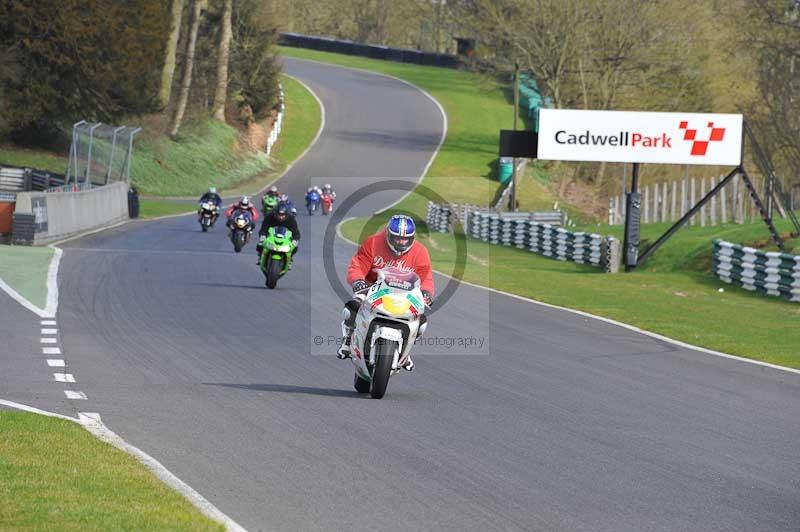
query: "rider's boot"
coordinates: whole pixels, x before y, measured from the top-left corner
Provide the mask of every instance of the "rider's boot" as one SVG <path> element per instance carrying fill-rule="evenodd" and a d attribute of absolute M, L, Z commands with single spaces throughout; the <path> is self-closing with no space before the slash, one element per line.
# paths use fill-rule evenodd
<path fill-rule="evenodd" d="M 402 367 L 404 370 L 409 371 L 413 371 L 414 367 L 414 363 L 410 355 L 409 355 L 406 362 Z"/>
<path fill-rule="evenodd" d="M 349 324 L 351 313 L 346 307 L 342 313 L 343 320 L 341 324 L 343 340 L 342 344 L 337 351 L 337 357 L 342 360 L 349 358 L 351 358 L 351 341 L 354 325 Z"/>

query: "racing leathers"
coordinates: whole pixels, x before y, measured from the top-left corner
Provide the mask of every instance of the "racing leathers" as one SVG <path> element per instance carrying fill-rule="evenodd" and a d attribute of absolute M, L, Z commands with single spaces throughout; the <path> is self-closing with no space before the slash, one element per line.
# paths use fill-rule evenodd
<path fill-rule="evenodd" d="M 340 358 L 350 358 L 350 338 L 363 297 L 359 293 L 364 291 L 377 280 L 377 271 L 385 267 L 392 267 L 414 271 L 420 278 L 420 285 L 427 307 L 431 306 L 434 293 L 434 285 L 431 262 L 427 248 L 418 241 L 414 241 L 409 250 L 399 256 L 387 245 L 386 229 L 367 238 L 361 245 L 356 253 L 352 258 L 347 271 L 347 281 L 352 287 L 356 296 L 345 304 L 345 317 L 343 324 L 344 342 L 337 355 Z M 404 369 L 413 370 L 413 363 L 410 358 Z M 420 325 L 424 324 L 427 318 L 421 313 L 420 318 Z"/>

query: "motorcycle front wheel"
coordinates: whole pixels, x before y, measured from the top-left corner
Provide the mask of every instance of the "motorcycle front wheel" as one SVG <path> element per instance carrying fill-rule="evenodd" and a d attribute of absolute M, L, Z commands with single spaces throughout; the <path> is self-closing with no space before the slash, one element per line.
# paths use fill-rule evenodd
<path fill-rule="evenodd" d="M 372 375 L 372 385 L 370 389 L 371 398 L 380 399 L 385 395 L 386 390 L 392 369 L 393 357 L 395 350 L 399 347 L 397 342 L 384 339 L 376 343 L 376 363 Z"/>
<path fill-rule="evenodd" d="M 266 286 L 271 289 L 275 288 L 279 279 L 281 270 L 281 262 L 271 258 L 268 260 L 266 276 Z"/>

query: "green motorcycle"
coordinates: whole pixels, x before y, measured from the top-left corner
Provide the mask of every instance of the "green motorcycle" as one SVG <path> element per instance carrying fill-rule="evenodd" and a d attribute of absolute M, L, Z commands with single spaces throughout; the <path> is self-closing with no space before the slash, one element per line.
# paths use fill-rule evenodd
<path fill-rule="evenodd" d="M 288 272 L 291 267 L 292 255 L 296 247 L 292 237 L 292 232 L 288 229 L 281 226 L 269 227 L 267 236 L 262 236 L 259 243 L 261 247 L 261 257 L 259 265 L 261 270 L 265 277 L 266 286 L 271 289 L 275 288 L 278 280 Z"/>
<path fill-rule="evenodd" d="M 262 197 L 263 212 L 266 217 L 270 212 L 272 212 L 277 205 L 279 201 L 277 196 L 267 194 Z"/>

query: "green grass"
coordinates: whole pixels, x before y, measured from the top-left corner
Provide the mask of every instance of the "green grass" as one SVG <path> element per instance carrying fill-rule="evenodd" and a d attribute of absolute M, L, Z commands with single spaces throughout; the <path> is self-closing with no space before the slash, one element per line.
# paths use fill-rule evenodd
<path fill-rule="evenodd" d="M 96 530 L 169 530 L 173 531 L 224 530 L 223 526 L 205 517 L 180 495 L 166 486 L 133 457 L 97 439 L 77 424 L 64 420 L 25 413 L 0 411 L 0 529 L 25 531 L 48 530 L 73 531 Z"/>
<path fill-rule="evenodd" d="M 737 243 L 751 243 L 768 239 L 763 223 L 742 226 L 732 225 L 710 228 L 683 228 L 642 267 L 634 273 L 609 275 L 593 267 L 559 261 L 514 248 L 492 245 L 468 238 L 464 280 L 556 305 L 577 309 L 610 318 L 698 346 L 790 367 L 800 368 L 800 305 L 777 298 L 752 293 L 717 280 L 710 274 L 712 238 L 721 238 Z M 424 225 L 422 240 L 429 248 L 435 270 L 449 274 L 455 271 L 456 247 L 453 235 L 434 233 L 426 236 Z M 350 239 L 359 241 L 385 223 L 385 216 L 378 216 L 369 221 L 353 220 L 343 225 L 343 234 Z M 643 227 L 643 239 L 653 241 L 666 229 L 666 223 Z M 800 238 L 788 243 L 800 252 Z M 778 222 L 782 231 L 788 232 L 788 223 Z M 425 213 L 412 213 L 423 220 Z"/>
<path fill-rule="evenodd" d="M 27 167 L 45 170 L 55 173 L 64 174 L 68 164 L 68 156 L 51 152 L 23 148 L 11 145 L 0 145 L 0 164 L 5 164 L 13 166 Z"/>
<path fill-rule="evenodd" d="M 297 81 L 287 76 L 282 76 L 286 101 L 286 112 L 280 137 L 270 158 L 263 152 L 243 147 L 239 141 L 240 133 L 233 127 L 209 118 L 195 119 L 184 124 L 177 139 L 173 140 L 152 128 L 147 128 L 136 138 L 134 156 L 131 167 L 132 182 L 143 195 L 160 196 L 199 196 L 212 184 L 226 195 L 251 194 L 261 189 L 273 180 L 308 147 L 318 131 L 321 119 L 321 111 L 313 95 Z M 5 145 L 0 148 L 0 163 L 44 169 L 64 174 L 68 160 L 65 155 Z M 98 141 L 95 147 L 98 153 L 111 148 Z"/>
<path fill-rule="evenodd" d="M 179 201 L 147 198 L 140 199 L 140 218 L 153 218 L 163 216 L 196 212 L 197 205 Z"/>
<path fill-rule="evenodd" d="M 45 247 L 13 246 L 2 246 L 0 253 L 0 278 L 30 302 L 41 309 L 45 309 L 47 294 L 46 278 L 53 253 L 53 248 Z"/>

